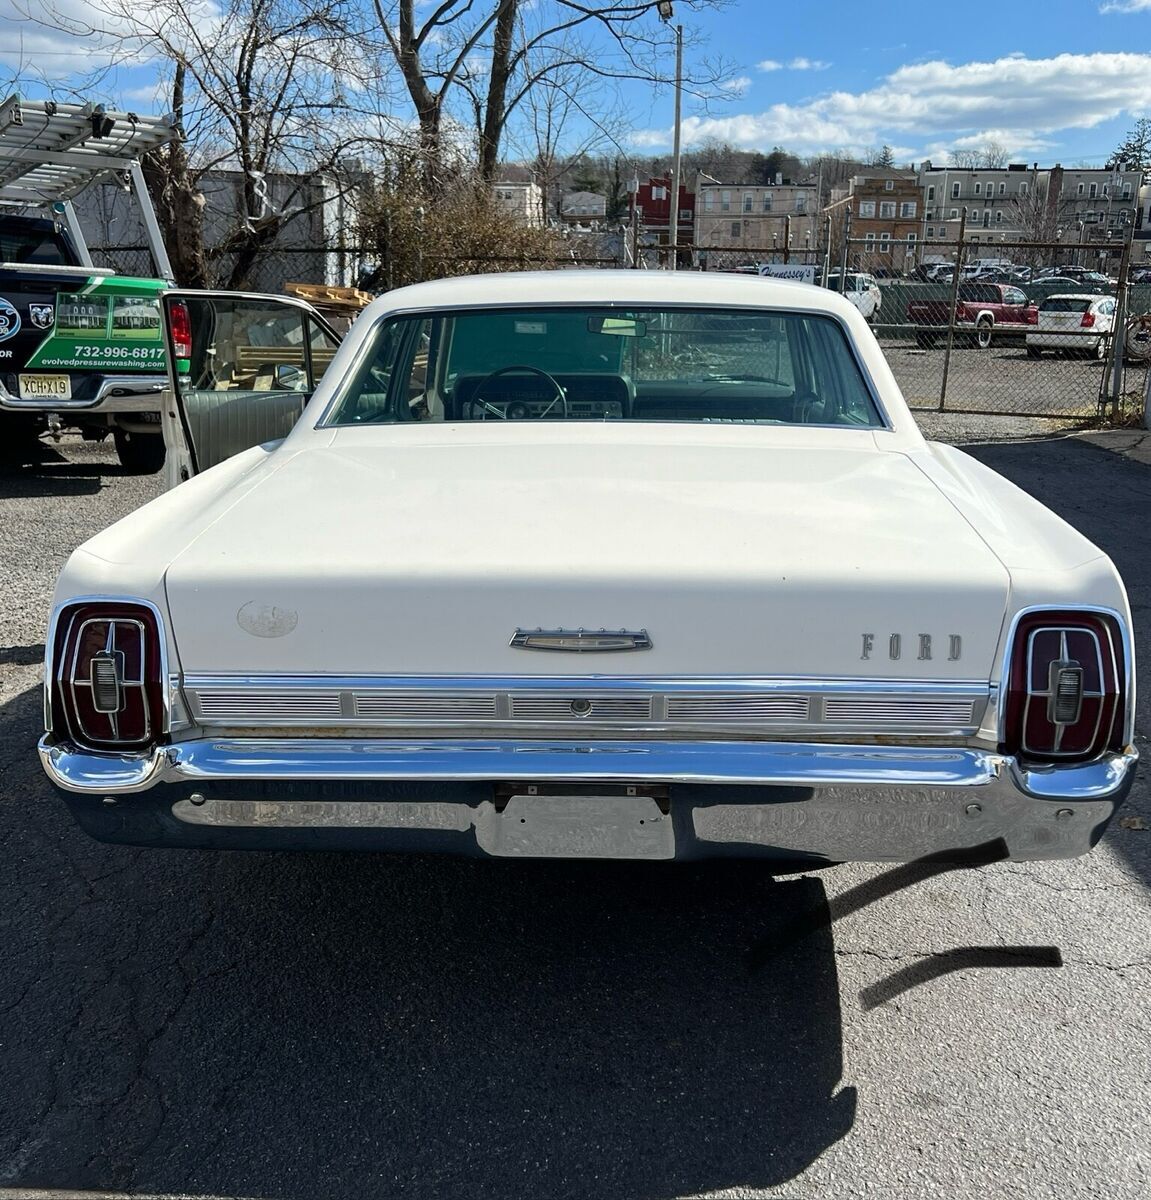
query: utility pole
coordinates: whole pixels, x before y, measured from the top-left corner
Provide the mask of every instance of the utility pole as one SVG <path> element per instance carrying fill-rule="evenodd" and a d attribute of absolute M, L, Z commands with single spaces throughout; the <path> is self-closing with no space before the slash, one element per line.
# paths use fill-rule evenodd
<path fill-rule="evenodd" d="M 678 264 L 679 198 L 681 171 L 681 109 L 682 87 L 683 25 L 678 23 L 675 27 L 676 52 L 674 107 L 673 160 L 671 184 L 671 201 L 669 213 L 670 259 L 669 270 L 676 271 Z M 658 11 L 662 21 L 669 22 L 673 13 L 673 0 L 659 0 Z"/>

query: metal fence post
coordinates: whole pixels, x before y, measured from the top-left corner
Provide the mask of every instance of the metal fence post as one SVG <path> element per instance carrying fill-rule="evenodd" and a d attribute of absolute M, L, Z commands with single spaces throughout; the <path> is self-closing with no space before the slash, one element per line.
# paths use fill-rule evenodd
<path fill-rule="evenodd" d="M 1124 359 L 1126 343 L 1126 324 L 1128 279 L 1130 255 L 1132 243 L 1132 230 L 1129 225 L 1125 231 L 1116 290 L 1116 307 L 1112 325 L 1112 340 L 1108 371 L 1104 375 L 1099 407 L 1103 408 L 1109 373 L 1111 409 L 1110 419 L 1116 424 L 1120 417 L 1124 380 Z"/>
<path fill-rule="evenodd" d="M 961 212 L 955 267 L 952 281 L 948 322 L 948 336 L 945 350 L 938 411 L 943 411 L 946 404 L 947 385 L 954 342 L 959 287 L 965 254 L 965 238 L 967 214 L 966 205 Z"/>

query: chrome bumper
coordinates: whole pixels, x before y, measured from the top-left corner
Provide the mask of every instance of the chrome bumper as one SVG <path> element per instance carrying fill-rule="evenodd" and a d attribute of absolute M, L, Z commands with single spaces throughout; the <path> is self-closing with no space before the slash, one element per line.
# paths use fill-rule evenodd
<path fill-rule="evenodd" d="M 11 394 L 0 383 L 0 409 L 25 412 L 95 412 L 104 413 L 121 412 L 160 411 L 162 407 L 162 392 L 166 384 L 166 376 L 138 375 L 107 376 L 101 382 L 95 396 L 82 399 L 26 400 Z"/>
<path fill-rule="evenodd" d="M 445 843 L 427 847 L 496 854 L 508 853 L 506 823 L 525 824 L 528 798 L 509 815 L 492 800 L 493 783 L 600 785 L 606 793 L 627 785 L 668 784 L 667 838 L 598 846 L 591 857 L 699 857 L 748 853 L 800 855 L 832 860 L 890 861 L 963 850 L 1001 838 L 1010 857 L 1024 859 L 1074 857 L 1093 846 L 1131 787 L 1137 758 L 1133 750 L 1072 767 L 1027 768 L 1008 756 L 976 749 L 737 742 L 390 740 L 369 741 L 248 739 L 190 740 L 138 757 L 83 752 L 44 738 L 39 747 L 50 780 L 69 794 L 73 812 L 89 832 L 115 840 L 171 845 L 325 845 L 324 834 L 351 834 L 337 844 L 402 849 L 413 832 L 444 835 Z M 567 853 L 583 843 L 556 833 L 555 851 L 530 849 L 519 853 Z M 555 815 L 571 832 L 571 812 Z"/>

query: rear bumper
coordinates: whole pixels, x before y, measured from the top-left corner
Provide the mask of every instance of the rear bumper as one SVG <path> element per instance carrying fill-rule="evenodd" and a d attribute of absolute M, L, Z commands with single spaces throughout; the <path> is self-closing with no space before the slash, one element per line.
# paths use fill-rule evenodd
<path fill-rule="evenodd" d="M 612 858 L 801 857 L 830 861 L 904 861 L 930 855 L 958 855 L 999 840 L 1006 856 L 1020 860 L 1075 857 L 1095 845 L 1132 785 L 1137 756 L 1133 751 L 1074 766 L 1029 770 L 1011 757 L 969 748 L 907 748 L 786 743 L 601 741 L 197 740 L 166 747 L 142 757 L 94 754 L 42 740 L 42 763 L 85 831 L 102 840 L 155 846 L 439 850 L 470 854 Z M 667 785 L 661 801 L 627 796 L 628 789 Z"/>
<path fill-rule="evenodd" d="M 1036 347 L 1090 350 L 1095 348 L 1103 338 L 1109 334 L 1109 330 L 1102 329 L 1094 332 L 1054 332 L 1050 331 L 1028 332 L 1026 340 L 1026 345 Z"/>
<path fill-rule="evenodd" d="M 81 412 L 86 413 L 159 412 L 162 406 L 162 391 L 167 385 L 166 376 L 147 375 L 102 376 L 92 395 L 76 399 L 47 399 L 24 400 L 8 391 L 0 383 L 0 409 L 16 412 Z M 58 374 L 76 374 L 62 370 Z M 46 375 L 53 372 L 38 372 Z"/>

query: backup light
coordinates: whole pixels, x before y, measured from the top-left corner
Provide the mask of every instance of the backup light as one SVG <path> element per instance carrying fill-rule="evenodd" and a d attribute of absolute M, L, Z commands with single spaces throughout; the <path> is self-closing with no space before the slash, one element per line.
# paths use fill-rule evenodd
<path fill-rule="evenodd" d="M 1048 718 L 1053 724 L 1064 725 L 1074 725 L 1079 719 L 1082 707 L 1084 670 L 1077 662 L 1057 661 L 1051 664 L 1049 681 Z"/>
<path fill-rule="evenodd" d="M 97 712 L 107 714 L 119 712 L 123 706 L 123 654 L 107 648 L 92 655 L 89 676 L 93 707 Z M 114 633 L 114 626 L 110 631 L 110 638 Z"/>

